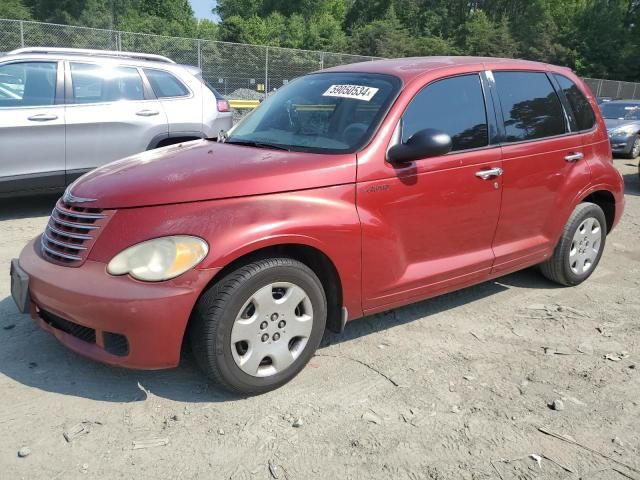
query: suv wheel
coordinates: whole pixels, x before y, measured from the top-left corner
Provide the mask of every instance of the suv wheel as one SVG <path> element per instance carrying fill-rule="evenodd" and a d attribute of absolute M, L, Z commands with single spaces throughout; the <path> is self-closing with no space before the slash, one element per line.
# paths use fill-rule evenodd
<path fill-rule="evenodd" d="M 580 284 L 592 274 L 600 260 L 606 241 L 606 219 L 602 210 L 598 205 L 586 202 L 580 204 L 575 208 L 566 225 L 552 256 L 544 263 L 540 265 L 541 272 L 548 279 L 565 286 L 572 286 Z"/>
<path fill-rule="evenodd" d="M 263 393 L 277 388 L 290 380 L 299 373 L 309 360 L 319 345 L 325 328 L 327 312 L 325 292 L 320 281 L 311 269 L 300 262 L 289 258 L 273 258 L 253 262 L 232 272 L 210 287 L 198 300 L 191 319 L 190 338 L 196 361 L 207 375 L 232 392 L 249 395 Z"/>

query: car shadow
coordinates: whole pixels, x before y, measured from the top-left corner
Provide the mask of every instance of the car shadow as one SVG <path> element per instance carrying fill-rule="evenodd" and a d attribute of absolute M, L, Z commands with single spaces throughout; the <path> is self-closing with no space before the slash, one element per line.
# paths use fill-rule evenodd
<path fill-rule="evenodd" d="M 14 198 L 4 198 L 0 199 L 0 221 L 22 219 L 34 217 L 49 216 L 57 201 L 60 196 L 59 194 L 48 194 L 39 196 Z"/>
<path fill-rule="evenodd" d="M 75 354 L 58 343 L 54 337 L 43 332 L 25 315 L 19 314 L 10 296 L 0 301 L 0 353 L 0 373 L 24 385 L 50 392 L 102 401 L 123 403 L 144 401 L 151 395 L 178 401 L 191 402 L 225 402 L 238 400 L 242 397 L 225 392 L 206 379 L 199 370 L 187 348 L 178 368 L 158 371 L 140 371 L 106 366 Z M 532 269 L 521 272 L 387 312 L 367 317 L 348 323 L 343 334 L 325 333 L 320 349 L 336 344 L 352 341 L 369 334 L 384 331 L 426 317 L 489 297 L 514 287 L 545 289 L 558 287 L 544 279 Z"/>

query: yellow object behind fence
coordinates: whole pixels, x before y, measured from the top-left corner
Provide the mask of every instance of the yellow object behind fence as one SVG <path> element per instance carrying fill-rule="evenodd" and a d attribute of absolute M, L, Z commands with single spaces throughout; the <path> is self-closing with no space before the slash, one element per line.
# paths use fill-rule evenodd
<path fill-rule="evenodd" d="M 252 109 L 256 107 L 260 104 L 260 100 L 246 100 L 234 99 L 230 99 L 229 102 L 231 108 L 238 109 Z"/>

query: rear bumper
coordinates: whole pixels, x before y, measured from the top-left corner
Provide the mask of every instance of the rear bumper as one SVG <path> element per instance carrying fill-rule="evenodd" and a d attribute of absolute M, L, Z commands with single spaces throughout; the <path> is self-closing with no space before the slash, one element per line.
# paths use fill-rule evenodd
<path fill-rule="evenodd" d="M 154 283 L 139 282 L 125 276 L 117 277 L 109 275 L 103 263 L 89 261 L 77 268 L 54 265 L 40 257 L 37 239 L 28 244 L 21 253 L 19 261 L 20 267 L 29 274 L 30 311 L 33 319 L 41 328 L 51 333 L 62 343 L 75 352 L 104 363 L 138 369 L 156 369 L 174 367 L 179 363 L 181 346 L 186 326 L 193 307 L 200 293 L 215 273 L 211 270 L 193 270 L 171 281 Z"/>

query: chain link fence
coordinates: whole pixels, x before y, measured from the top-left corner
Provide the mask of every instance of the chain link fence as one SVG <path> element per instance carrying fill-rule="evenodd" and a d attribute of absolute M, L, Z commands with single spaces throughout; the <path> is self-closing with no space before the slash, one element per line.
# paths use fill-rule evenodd
<path fill-rule="evenodd" d="M 219 91 L 230 98 L 260 100 L 267 93 L 282 86 L 294 78 L 319 69 L 345 64 L 373 60 L 375 57 L 252 45 L 215 41 L 173 37 L 27 21 L 0 19 L 0 53 L 19 48 L 36 46 L 97 49 L 140 52 L 164 55 L 181 64 L 197 65 L 203 72 L 204 78 Z"/>
<path fill-rule="evenodd" d="M 640 83 L 611 80 L 587 78 L 584 78 L 584 80 L 590 88 L 595 96 L 600 97 L 608 97 L 613 100 L 620 99 L 640 99 Z"/>
<path fill-rule="evenodd" d="M 377 59 L 374 57 L 242 44 L 137 33 L 36 22 L 0 19 L 0 53 L 23 47 L 36 46 L 83 48 L 140 52 L 164 55 L 182 64 L 197 65 L 203 72 L 204 79 L 222 93 L 232 99 L 260 100 L 269 92 L 282 86 L 294 78 L 313 71 L 334 66 Z M 640 83 L 585 78 L 586 82 L 596 96 L 614 99 L 640 99 Z"/>

